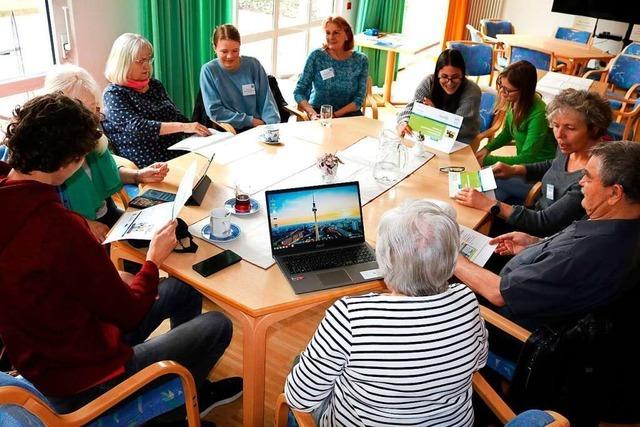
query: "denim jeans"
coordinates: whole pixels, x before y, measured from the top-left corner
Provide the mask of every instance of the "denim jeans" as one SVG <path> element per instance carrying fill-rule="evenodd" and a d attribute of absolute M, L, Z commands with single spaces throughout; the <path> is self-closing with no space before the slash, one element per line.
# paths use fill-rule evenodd
<path fill-rule="evenodd" d="M 98 385 L 75 395 L 62 398 L 47 397 L 59 412 L 71 412 L 89 402 L 137 372 L 158 361 L 171 360 L 181 364 L 191 372 L 197 388 L 205 381 L 210 371 L 229 345 L 232 335 L 232 322 L 221 312 L 209 312 L 202 314 L 202 296 L 190 286 L 171 277 L 162 281 L 159 286 L 159 296 L 145 317 L 134 330 L 126 332 L 123 337 L 124 342 L 133 347 L 133 356 L 126 365 L 124 374 L 114 379 Z M 170 319 L 171 330 L 147 340 L 148 336 L 166 319 Z"/>

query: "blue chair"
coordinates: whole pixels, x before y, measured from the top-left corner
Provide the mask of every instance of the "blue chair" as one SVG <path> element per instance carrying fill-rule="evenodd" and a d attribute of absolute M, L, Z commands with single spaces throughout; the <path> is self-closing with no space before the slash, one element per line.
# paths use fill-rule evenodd
<path fill-rule="evenodd" d="M 480 24 L 481 25 L 480 30 L 483 35 L 494 38 L 499 34 L 515 34 L 515 29 L 513 25 L 510 21 L 505 20 L 493 19 L 481 19 Z"/>
<path fill-rule="evenodd" d="M 505 117 L 505 111 L 498 106 L 499 97 L 495 89 L 488 87 L 481 87 L 482 92 L 481 96 L 480 111 L 480 126 L 479 133 L 470 144 L 471 147 L 474 152 L 478 150 L 481 141 L 486 138 L 490 138 L 495 135 L 502 125 Z"/>
<path fill-rule="evenodd" d="M 600 81 L 607 84 L 607 91 L 605 96 L 609 101 L 617 120 L 609 127 L 608 132 L 611 137 L 615 139 L 640 140 L 639 130 L 640 120 L 640 103 L 638 99 L 640 95 L 640 56 L 620 54 L 609 62 L 607 68 L 600 70 L 591 70 L 582 77 L 589 78 L 600 76 Z M 626 91 L 622 97 L 621 91 Z"/>
<path fill-rule="evenodd" d="M 465 61 L 466 71 L 467 75 L 472 76 L 476 76 L 476 83 L 480 76 L 489 76 L 489 81 L 488 86 L 492 85 L 494 70 L 495 54 L 491 45 L 483 43 L 464 41 L 448 41 L 446 47 L 460 51 Z"/>
<path fill-rule="evenodd" d="M 640 56 L 640 42 L 632 42 L 623 49 L 621 53 L 627 55 L 629 55 Z"/>
<path fill-rule="evenodd" d="M 557 32 L 556 30 L 555 38 L 565 40 L 572 41 L 583 44 L 591 44 L 592 40 L 592 34 L 587 31 L 576 30 L 571 28 L 563 27 L 558 27 Z"/>
<path fill-rule="evenodd" d="M 0 160 L 6 162 L 6 159 L 7 161 L 9 151 L 6 145 L 2 144 L 0 144 Z"/>
<path fill-rule="evenodd" d="M 535 66 L 536 69 L 540 69 L 546 71 L 550 71 L 555 69 L 555 58 L 553 52 L 544 51 L 516 45 L 511 45 L 509 48 L 509 64 L 522 60 L 526 60 Z"/>
<path fill-rule="evenodd" d="M 188 370 L 175 362 L 163 361 L 149 366 L 78 410 L 67 414 L 58 414 L 43 395 L 29 382 L 23 378 L 0 373 L 0 425 L 4 427 L 23 426 L 71 426 L 88 425 L 92 427 L 139 426 L 150 420 L 181 406 L 186 405 L 188 426 L 200 427 L 197 398 L 194 381 Z M 155 380 L 163 377 L 167 380 L 145 387 Z"/>
<path fill-rule="evenodd" d="M 466 24 L 466 26 L 465 26 L 469 32 L 470 37 L 471 41 L 479 43 L 481 43 L 485 42 L 484 38 L 482 33 L 472 25 L 470 24 Z"/>

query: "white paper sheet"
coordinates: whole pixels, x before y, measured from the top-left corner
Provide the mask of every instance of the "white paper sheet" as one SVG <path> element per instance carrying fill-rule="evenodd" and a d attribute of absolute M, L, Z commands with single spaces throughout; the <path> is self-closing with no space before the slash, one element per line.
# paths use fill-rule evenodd
<path fill-rule="evenodd" d="M 212 135 L 204 137 L 203 136 L 193 135 L 180 141 L 172 146 L 168 147 L 168 150 L 181 150 L 195 152 L 200 154 L 210 159 L 215 151 L 215 145 L 222 141 L 233 137 L 233 134 L 226 132 L 219 132 L 211 128 Z"/>
<path fill-rule="evenodd" d="M 474 263 L 482 267 L 484 266 L 494 251 L 497 245 L 489 245 L 490 238 L 470 228 L 460 224 L 460 253 Z"/>
<path fill-rule="evenodd" d="M 593 82 L 593 80 L 583 78 L 564 74 L 555 72 L 548 72 L 537 83 L 536 89 L 542 96 L 544 101 L 548 103 L 561 91 L 568 88 L 573 88 L 579 90 L 589 90 Z"/>

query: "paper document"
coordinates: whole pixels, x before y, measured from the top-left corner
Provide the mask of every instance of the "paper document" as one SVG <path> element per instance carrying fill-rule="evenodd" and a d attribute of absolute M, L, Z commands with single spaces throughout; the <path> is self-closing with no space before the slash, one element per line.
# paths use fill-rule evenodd
<path fill-rule="evenodd" d="M 544 101 L 548 103 L 561 91 L 568 88 L 573 88 L 577 90 L 588 90 L 593 82 L 593 80 L 583 78 L 564 74 L 555 72 L 548 72 L 537 83 L 536 89 L 542 96 Z"/>
<path fill-rule="evenodd" d="M 462 188 L 473 188 L 479 191 L 484 192 L 496 189 L 497 186 L 491 166 L 478 171 L 449 172 L 449 195 L 452 199 Z"/>
<path fill-rule="evenodd" d="M 168 150 L 181 150 L 199 153 L 200 154 L 210 159 L 215 152 L 215 145 L 220 142 L 235 136 L 228 132 L 219 132 L 211 128 L 212 135 L 204 137 L 203 136 L 193 135 L 180 141 L 172 146 L 168 147 Z"/>
<path fill-rule="evenodd" d="M 490 238 L 470 228 L 460 224 L 460 253 L 468 259 L 481 267 L 484 266 L 494 251 L 497 245 L 493 245 L 489 244 Z"/>
<path fill-rule="evenodd" d="M 125 239 L 132 239 L 151 240 L 156 230 L 177 217 L 192 193 L 196 170 L 196 163 L 193 162 L 182 178 L 174 201 L 157 205 L 137 211 L 125 212 L 109 232 L 103 244 Z"/>
<path fill-rule="evenodd" d="M 426 146 L 447 153 L 451 153 L 465 147 L 466 145 L 456 141 L 459 131 L 463 121 L 463 117 L 449 112 L 425 105 L 415 101 L 408 123 L 412 130 L 414 141 L 422 142 Z"/>

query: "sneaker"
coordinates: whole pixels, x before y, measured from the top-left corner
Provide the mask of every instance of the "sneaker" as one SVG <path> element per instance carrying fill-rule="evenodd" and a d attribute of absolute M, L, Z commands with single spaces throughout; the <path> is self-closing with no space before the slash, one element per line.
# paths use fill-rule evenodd
<path fill-rule="evenodd" d="M 243 381 L 241 377 L 230 377 L 214 382 L 205 382 L 198 394 L 198 398 L 200 410 L 200 416 L 205 417 L 210 411 L 216 407 L 230 403 L 236 400 L 242 395 L 243 385 Z"/>

